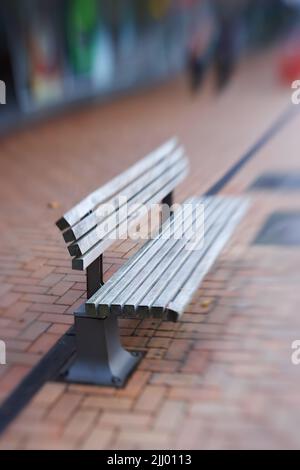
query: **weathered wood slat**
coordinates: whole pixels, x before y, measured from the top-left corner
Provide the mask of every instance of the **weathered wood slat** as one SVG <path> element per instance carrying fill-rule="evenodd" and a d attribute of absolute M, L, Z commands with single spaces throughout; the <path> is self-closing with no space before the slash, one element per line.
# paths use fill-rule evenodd
<path fill-rule="evenodd" d="M 188 165 L 187 160 L 178 159 L 174 165 L 162 173 L 158 172 L 155 179 L 151 181 L 149 185 L 145 186 L 128 201 L 127 208 L 124 204 L 125 212 L 122 211 L 122 207 L 118 208 L 107 217 L 104 218 L 103 222 L 90 231 L 84 236 L 72 244 L 67 248 L 72 256 L 81 256 L 97 243 L 113 233 L 120 223 L 125 220 L 138 210 L 138 205 L 143 206 L 151 196 L 159 191 L 175 177 L 186 172 Z"/>
<path fill-rule="evenodd" d="M 133 295 L 125 301 L 124 313 L 131 313 L 139 308 L 139 304 L 150 310 L 156 298 L 160 296 L 162 293 L 169 292 L 175 284 L 173 281 L 176 275 L 183 276 L 182 267 L 187 269 L 188 262 L 185 267 L 185 262 L 192 256 L 192 262 L 195 262 L 200 253 L 195 251 L 191 252 L 186 248 L 187 244 L 191 239 L 190 235 L 181 240 L 175 250 L 171 250 L 167 258 L 162 258 L 160 263 L 156 269 L 152 272 L 151 278 L 146 281 L 140 289 L 135 291 Z M 206 215 L 205 220 L 205 241 L 210 238 L 212 233 L 219 222 L 219 219 L 224 216 L 224 203 L 216 199 L 216 203 L 211 213 Z M 196 247 L 204 241 L 198 239 L 191 244 Z M 159 306 L 164 305 L 164 303 L 158 302 Z"/>
<path fill-rule="evenodd" d="M 177 138 L 172 138 L 156 150 L 147 155 L 144 159 L 140 161 L 105 185 L 95 191 L 88 196 L 66 213 L 62 218 L 58 220 L 56 224 L 60 230 L 64 230 L 74 225 L 96 207 L 117 193 L 122 191 L 122 189 L 152 167 L 156 165 L 159 161 L 175 150 L 175 149 L 178 144 Z"/>
<path fill-rule="evenodd" d="M 84 270 L 95 258 L 103 253 L 105 249 L 106 249 L 113 244 L 114 240 L 107 239 L 99 243 L 82 256 L 72 259 L 72 265 L 73 269 Z M 169 184 L 168 184 L 145 203 L 145 207 L 150 208 L 152 204 L 157 203 L 163 199 L 166 195 L 170 193 L 174 188 L 177 185 L 183 180 L 186 175 L 187 169 L 181 172 L 181 173 L 171 180 Z M 126 232 L 128 225 L 134 223 L 138 219 L 133 219 L 127 223 L 127 219 L 123 223 L 119 225 L 118 230 L 120 236 Z"/>
<path fill-rule="evenodd" d="M 161 192 L 168 193 L 174 186 L 174 184 L 178 184 L 179 178 L 183 178 L 187 172 L 187 168 L 184 162 L 180 162 L 177 166 L 168 171 L 168 180 L 165 179 L 166 174 L 152 183 L 151 187 L 147 187 L 143 192 L 132 198 L 125 212 L 121 212 L 114 214 L 107 218 L 103 225 L 98 226 L 87 235 L 75 243 L 68 247 L 69 251 L 72 256 L 79 256 L 79 257 L 95 247 L 100 246 L 104 243 L 106 245 L 107 239 L 109 239 L 111 245 L 114 242 L 113 235 L 121 236 L 126 230 L 127 226 L 136 222 L 145 215 L 145 209 L 149 208 L 149 202 L 151 199 L 151 204 L 160 202 Z M 164 191 L 167 186 L 168 192 Z"/>
<path fill-rule="evenodd" d="M 116 211 L 121 210 L 121 208 L 135 196 L 162 174 L 163 174 L 180 161 L 186 161 L 187 165 L 188 162 L 185 156 L 183 147 L 178 147 L 172 152 L 138 179 L 122 189 L 122 192 L 109 199 L 105 203 L 105 207 L 103 204 L 72 227 L 64 232 L 63 235 L 66 242 L 71 242 L 76 240 L 88 233 L 92 229 L 98 225 L 105 222 L 109 215 Z M 104 215 L 104 209 L 106 209 L 106 213 Z"/>
<path fill-rule="evenodd" d="M 159 251 L 156 257 L 148 263 L 139 275 L 139 277 L 132 282 L 127 291 L 122 292 L 119 296 L 120 297 L 112 302 L 114 310 L 119 302 L 119 307 L 124 308 L 126 314 L 133 314 L 138 306 L 147 294 L 151 296 L 150 292 L 154 289 L 159 287 L 164 280 L 164 275 L 169 265 L 174 261 L 177 265 L 177 261 L 183 251 L 188 240 L 189 234 L 186 238 L 182 238 L 178 240 L 168 240 L 164 249 Z M 213 204 L 208 206 L 206 213 L 207 225 L 209 225 L 212 217 L 214 222 L 218 201 L 214 199 Z M 184 224 L 184 228 L 187 234 L 194 223 L 196 207 L 194 211 L 187 219 Z"/>
<path fill-rule="evenodd" d="M 130 268 L 131 261 L 127 262 L 129 269 L 125 267 L 127 276 L 117 273 L 113 276 L 112 284 L 104 287 L 92 298 L 87 303 L 87 312 L 94 315 L 96 314 L 97 306 L 101 304 L 98 312 L 100 316 L 107 316 L 107 305 L 113 303 L 113 309 L 120 309 L 127 300 L 132 300 L 130 296 L 134 295 L 138 287 L 141 283 L 148 282 L 151 277 L 148 277 L 149 272 L 158 266 L 158 279 L 160 270 L 160 263 L 162 263 L 162 270 L 164 269 L 163 262 L 163 250 L 167 252 L 181 240 L 163 239 L 166 233 L 174 234 L 184 226 L 184 230 L 189 230 L 194 220 L 195 210 L 193 214 L 186 214 L 186 217 L 181 217 L 181 210 L 179 209 L 174 212 L 174 223 L 171 231 L 169 228 L 169 224 L 165 224 L 165 228 L 157 239 L 151 241 L 147 252 Z M 195 207 L 200 204 L 204 204 L 206 224 L 208 225 L 210 218 L 214 213 L 217 207 L 221 202 L 219 198 L 208 198 L 202 199 L 194 198 L 185 202 Z"/>
<path fill-rule="evenodd" d="M 201 259 L 205 259 L 206 255 L 210 248 L 215 246 L 215 242 L 219 240 L 227 240 L 225 228 L 235 214 L 238 208 L 238 201 L 231 201 L 228 205 L 222 209 L 214 225 L 205 237 L 205 245 L 202 249 L 194 251 L 191 253 L 188 252 L 183 254 L 178 262 L 178 266 L 172 266 L 167 270 L 164 271 L 164 282 L 160 287 L 160 293 L 152 292 L 152 296 L 149 300 L 149 303 L 153 316 L 158 309 L 158 314 L 162 314 L 165 307 L 176 295 L 182 288 Z M 219 253 L 219 250 L 215 249 L 215 254 Z M 194 284 L 194 290 L 198 285 L 200 284 Z M 167 282 L 168 289 L 165 288 Z M 145 299 L 141 302 L 145 304 Z M 176 268 L 178 272 L 174 272 Z"/>
<path fill-rule="evenodd" d="M 177 209 L 172 218 L 165 222 L 160 232 L 156 237 L 144 244 L 142 248 L 121 267 L 116 274 L 112 276 L 104 286 L 92 297 L 86 302 L 86 312 L 92 315 L 97 315 L 97 306 L 102 302 L 104 302 L 107 295 L 113 300 L 119 293 L 127 287 L 130 283 L 139 273 L 142 268 L 159 250 L 168 241 L 164 237 L 166 231 L 173 233 L 176 231 L 178 224 L 182 223 L 181 211 Z M 195 200 L 191 199 L 187 201 L 191 204 L 196 202 Z"/>
<path fill-rule="evenodd" d="M 247 209 L 248 202 L 242 202 L 239 206 L 231 217 L 231 218 L 223 229 L 222 235 L 217 238 L 199 264 L 189 276 L 184 285 L 181 286 L 173 300 L 168 303 L 165 309 L 168 319 L 175 322 L 182 314 L 186 306 L 191 300 L 195 291 L 195 286 L 199 286 L 201 282 L 213 264 L 221 250 L 229 239 L 235 228 Z"/>
<path fill-rule="evenodd" d="M 113 277 L 110 284 L 101 289 L 88 302 L 86 306 L 86 313 L 93 316 L 106 317 L 112 312 L 128 317 L 167 316 L 169 320 L 176 321 L 182 313 L 205 275 L 215 260 L 245 212 L 248 203 L 240 199 L 228 197 L 211 197 L 205 199 L 205 232 L 204 247 L 200 239 L 194 241 L 194 248 L 200 248 L 193 251 L 186 250 L 186 244 L 191 242 L 191 233 L 183 240 L 163 240 L 160 233 L 157 238 L 145 245 L 141 251 L 136 254 L 133 260 L 129 260 Z M 174 231 L 178 230 L 182 221 L 179 216 L 176 224 L 176 211 L 172 222 Z M 187 216 L 185 220 L 185 227 L 188 232 L 192 218 Z M 197 204 L 197 199 L 192 199 L 193 204 Z"/>
<path fill-rule="evenodd" d="M 154 271 L 158 269 L 166 256 L 171 256 L 172 252 L 180 251 L 182 243 L 181 239 L 176 239 L 176 234 L 181 228 L 183 224 L 187 229 L 192 226 L 193 220 L 193 213 L 185 215 L 187 217 L 182 216 L 178 222 L 177 227 L 171 235 L 169 239 L 162 239 L 160 244 L 156 244 L 156 250 L 154 253 L 150 250 L 139 265 L 135 269 L 130 272 L 129 283 L 126 279 L 126 285 L 114 290 L 116 294 L 115 299 L 109 292 L 106 300 L 104 296 L 103 301 L 111 304 L 113 309 L 121 310 L 125 303 L 128 307 L 127 311 L 128 315 L 133 309 L 128 305 L 137 302 L 140 295 L 141 290 L 145 293 L 148 287 L 147 286 L 152 284 Z M 103 311 L 100 304 L 100 315 Z"/>

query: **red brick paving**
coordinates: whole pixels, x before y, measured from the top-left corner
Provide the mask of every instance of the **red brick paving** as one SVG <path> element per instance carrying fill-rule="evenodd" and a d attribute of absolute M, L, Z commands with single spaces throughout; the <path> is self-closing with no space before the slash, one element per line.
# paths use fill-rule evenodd
<path fill-rule="evenodd" d="M 150 319 L 120 321 L 124 346 L 145 351 L 146 355 L 124 390 L 47 382 L 0 439 L 0 448 L 49 448 L 115 449 L 130 448 L 300 448 L 297 433 L 300 375 L 290 361 L 291 341 L 297 338 L 300 327 L 298 311 L 299 250 L 251 245 L 253 238 L 269 213 L 280 208 L 300 208 L 300 196 L 257 193 L 247 216 L 209 274 L 180 322 L 176 324 Z M 85 295 L 85 279 L 82 273 L 72 271 L 66 250 L 54 223 L 59 216 L 80 198 L 173 134 L 178 134 L 187 147 L 192 164 L 191 177 L 177 192 L 177 199 L 204 192 L 252 144 L 287 105 L 290 97 L 273 83 L 272 73 L 263 57 L 257 63 L 244 65 L 230 87 L 219 97 L 214 97 L 209 86 L 193 101 L 181 80 L 111 104 L 81 111 L 6 137 L 1 148 L 1 187 L 0 312 L 1 339 L 6 339 L 8 347 L 8 365 L 0 367 L 0 398 L 4 399 L 36 363 L 62 335 L 73 321 L 72 312 Z M 255 159 L 225 188 L 225 193 L 242 193 L 260 172 L 273 168 L 298 170 L 300 165 L 297 150 L 299 117 L 257 154 Z M 109 277 L 130 255 L 135 246 L 125 241 L 105 255 L 105 278 Z M 57 201 L 59 208 L 49 209 L 51 201 Z M 250 75 L 254 64 L 259 73 Z"/>

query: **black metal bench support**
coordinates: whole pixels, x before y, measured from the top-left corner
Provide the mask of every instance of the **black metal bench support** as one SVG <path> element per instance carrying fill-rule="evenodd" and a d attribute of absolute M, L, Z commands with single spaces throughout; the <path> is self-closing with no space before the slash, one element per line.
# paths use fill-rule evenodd
<path fill-rule="evenodd" d="M 162 200 L 162 204 L 167 204 L 170 208 L 173 204 L 173 191 L 171 192 Z"/>
<path fill-rule="evenodd" d="M 161 223 L 163 223 L 167 220 L 170 215 L 169 211 L 164 210 L 166 204 L 170 209 L 173 204 L 173 191 L 172 191 L 163 199 L 161 203 L 162 205 L 162 212 Z"/>
<path fill-rule="evenodd" d="M 116 315 L 110 315 L 107 319 L 88 317 L 85 312 L 85 305 L 83 304 L 75 314 L 75 329 L 76 355 L 73 361 L 64 375 L 66 381 L 71 382 L 111 386 L 118 387 L 122 387 L 141 359 L 143 354 L 137 352 L 129 352 L 124 349 L 121 344 L 118 320 Z M 87 269 L 87 297 L 89 298 L 104 284 L 103 279 L 103 259 L 101 254 Z"/>
<path fill-rule="evenodd" d="M 66 380 L 72 382 L 111 386 L 122 387 L 141 359 L 141 353 L 135 352 L 128 352 L 121 346 L 118 322 L 117 316 L 111 315 L 105 319 L 100 319 L 86 316 L 83 305 L 82 311 L 75 312 L 76 350 L 76 356 L 66 375 Z"/>
<path fill-rule="evenodd" d="M 87 296 L 88 300 L 104 283 L 103 278 L 103 256 L 101 255 L 97 258 L 88 266 L 86 275 L 87 287 Z"/>

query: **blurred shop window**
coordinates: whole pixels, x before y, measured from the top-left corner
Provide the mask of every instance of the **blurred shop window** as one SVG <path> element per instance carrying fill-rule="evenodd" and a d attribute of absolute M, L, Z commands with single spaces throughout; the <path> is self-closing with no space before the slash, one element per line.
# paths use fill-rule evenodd
<path fill-rule="evenodd" d="M 69 0 L 67 4 L 66 14 L 67 30 L 67 42 L 68 58 L 69 64 L 74 76 L 90 79 L 97 88 L 101 88 L 109 86 L 114 74 L 114 66 L 115 60 L 112 40 L 109 27 L 105 21 L 104 1 L 100 2 L 97 0 Z"/>
<path fill-rule="evenodd" d="M 63 75 L 61 37 L 59 27 L 59 15 L 56 7 L 57 5 L 56 0 L 28 0 L 15 4 L 14 2 L 9 23 L 10 44 L 13 66 L 13 70 L 19 99 L 22 108 L 27 111 L 40 107 L 47 103 L 57 102 L 63 96 Z"/>

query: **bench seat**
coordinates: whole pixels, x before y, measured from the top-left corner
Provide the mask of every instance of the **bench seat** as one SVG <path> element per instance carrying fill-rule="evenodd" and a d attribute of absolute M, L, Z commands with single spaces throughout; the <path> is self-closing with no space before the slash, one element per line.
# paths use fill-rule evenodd
<path fill-rule="evenodd" d="M 248 203 L 244 198 L 211 196 L 204 198 L 192 198 L 176 210 L 171 218 L 165 223 L 157 236 L 149 241 L 111 277 L 109 281 L 94 294 L 85 304 L 85 314 L 92 317 L 105 318 L 112 314 L 122 317 L 163 317 L 169 320 L 177 321 L 208 271 L 224 246 L 244 213 Z M 199 211 L 200 207 L 204 208 L 204 231 Z M 189 210 L 182 209 L 189 206 Z M 202 227 L 198 226 L 201 221 Z"/>

